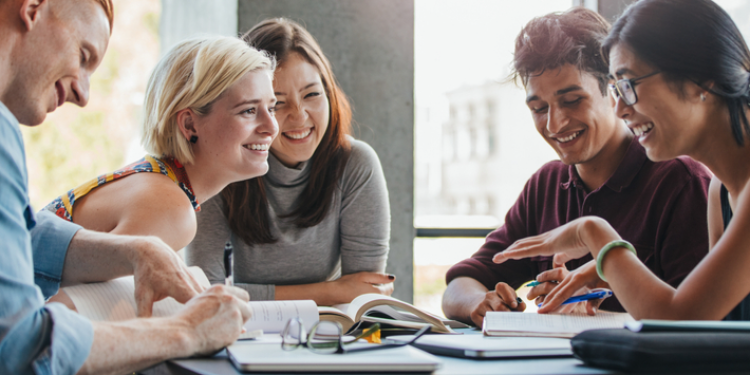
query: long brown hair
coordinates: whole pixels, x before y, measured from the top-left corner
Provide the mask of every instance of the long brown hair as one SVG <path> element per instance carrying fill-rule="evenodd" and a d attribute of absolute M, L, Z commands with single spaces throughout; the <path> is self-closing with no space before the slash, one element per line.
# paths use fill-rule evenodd
<path fill-rule="evenodd" d="M 318 44 L 311 34 L 296 22 L 281 18 L 263 20 L 242 36 L 243 40 L 254 48 L 266 51 L 275 56 L 279 65 L 283 65 L 289 53 L 295 51 L 318 69 L 329 101 L 330 120 L 326 132 L 311 159 L 311 171 L 308 183 L 298 200 L 298 206 L 287 217 L 293 218 L 296 225 L 302 228 L 312 227 L 320 223 L 328 214 L 334 194 L 350 153 L 351 145 L 347 138 L 351 131 L 352 114 L 349 102 L 338 85 L 332 71 L 331 66 Z M 273 243 L 277 240 L 271 235 L 268 202 L 262 176 L 254 179 L 229 184 L 222 192 L 225 214 L 232 232 L 250 245 L 255 244 Z"/>

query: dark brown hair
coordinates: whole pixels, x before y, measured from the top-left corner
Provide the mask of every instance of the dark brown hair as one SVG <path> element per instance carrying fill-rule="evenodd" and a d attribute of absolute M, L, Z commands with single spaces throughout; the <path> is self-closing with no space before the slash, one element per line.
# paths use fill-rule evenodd
<path fill-rule="evenodd" d="M 603 44 L 603 55 L 608 58 L 611 48 L 618 44 L 627 45 L 638 58 L 658 69 L 677 94 L 684 95 L 684 83 L 691 81 L 724 100 L 728 108 L 733 136 L 740 147 L 744 144 L 744 135 L 750 133 L 746 112 L 750 104 L 750 51 L 741 33 L 731 18 L 720 6 L 709 0 L 642 0 L 631 5 L 615 23 L 610 34 Z"/>
<path fill-rule="evenodd" d="M 534 18 L 527 23 L 516 38 L 513 65 L 512 79 L 521 80 L 525 87 L 530 77 L 541 75 L 547 70 L 559 68 L 567 64 L 574 64 L 579 71 L 589 73 L 597 78 L 602 95 L 606 95 L 608 81 L 608 64 L 600 55 L 602 41 L 606 38 L 610 28 L 609 24 L 600 14 L 585 8 L 577 7 L 561 13 L 557 12 Z"/>
<path fill-rule="evenodd" d="M 287 217 L 293 218 L 296 225 L 302 228 L 311 227 L 320 223 L 327 215 L 350 152 L 351 145 L 347 137 L 351 132 L 351 123 L 352 113 L 347 99 L 337 83 L 329 62 L 316 41 L 309 32 L 296 22 L 281 18 L 265 20 L 256 25 L 241 38 L 253 48 L 267 51 L 276 57 L 279 65 L 283 65 L 290 52 L 297 53 L 318 69 L 329 101 L 330 120 L 326 132 L 311 159 L 311 173 L 307 184 L 298 200 L 298 205 Z M 262 177 L 230 184 L 222 192 L 225 214 L 232 231 L 249 245 L 256 244 L 273 243 L 276 239 L 271 235 L 268 202 Z"/>

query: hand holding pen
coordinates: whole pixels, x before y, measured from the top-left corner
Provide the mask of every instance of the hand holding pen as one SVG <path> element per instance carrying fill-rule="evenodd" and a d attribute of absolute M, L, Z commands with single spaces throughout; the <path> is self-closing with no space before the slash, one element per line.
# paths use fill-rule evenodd
<path fill-rule="evenodd" d="M 553 268 L 539 274 L 532 286 L 533 288 L 528 298 L 538 298 L 537 302 L 542 302 L 539 313 L 562 312 L 577 312 L 595 315 L 596 311 L 604 298 L 592 298 L 577 304 L 568 301 L 571 297 L 589 294 L 601 288 L 608 288 L 608 284 L 602 281 L 597 275 L 595 262 L 591 261 L 574 270 L 569 271 L 562 265 L 557 265 Z M 564 301 L 569 303 L 563 305 Z"/>

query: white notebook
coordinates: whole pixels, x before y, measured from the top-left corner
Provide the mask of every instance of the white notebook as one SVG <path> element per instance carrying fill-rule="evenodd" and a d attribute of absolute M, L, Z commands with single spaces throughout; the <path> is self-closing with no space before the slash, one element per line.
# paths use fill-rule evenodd
<path fill-rule="evenodd" d="M 258 342 L 239 342 L 227 347 L 228 356 L 235 367 L 243 372 L 319 372 L 323 373 L 344 372 L 374 372 L 378 373 L 393 372 L 403 373 L 410 372 L 430 373 L 436 370 L 440 365 L 441 361 L 432 355 L 410 346 L 342 354 L 316 354 L 305 348 L 300 348 L 290 351 L 281 350 L 281 340 L 269 340 L 264 337 Z M 365 343 L 360 345 L 378 345 Z"/>
<path fill-rule="evenodd" d="M 628 313 L 620 313 L 600 312 L 593 316 L 582 314 L 545 314 L 510 312 L 488 312 L 485 317 L 483 325 L 483 333 L 488 336 L 520 336 L 543 337 L 555 337 L 570 338 L 583 331 L 592 329 L 623 328 L 626 322 L 635 321 Z"/>

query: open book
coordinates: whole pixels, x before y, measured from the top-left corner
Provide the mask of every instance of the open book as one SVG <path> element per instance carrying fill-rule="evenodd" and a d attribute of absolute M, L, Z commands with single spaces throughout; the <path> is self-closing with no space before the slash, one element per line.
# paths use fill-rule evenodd
<path fill-rule="evenodd" d="M 570 338 L 583 331 L 593 329 L 616 328 L 624 328 L 625 323 L 635 321 L 628 313 L 599 312 L 594 317 L 583 314 L 546 314 L 511 312 L 488 312 L 485 317 L 483 325 L 483 333 L 487 336 L 520 336 L 543 337 L 555 337 Z"/>
<path fill-rule="evenodd" d="M 376 294 L 365 294 L 356 298 L 349 304 L 337 305 L 333 307 L 319 307 L 320 319 L 339 322 L 346 331 L 357 322 L 361 320 L 369 322 L 377 322 L 401 327 L 418 329 L 428 324 L 433 326 L 431 331 L 435 333 L 453 333 L 452 328 L 467 328 L 468 326 L 460 322 L 439 317 L 419 309 L 412 305 L 392 297 Z"/>

